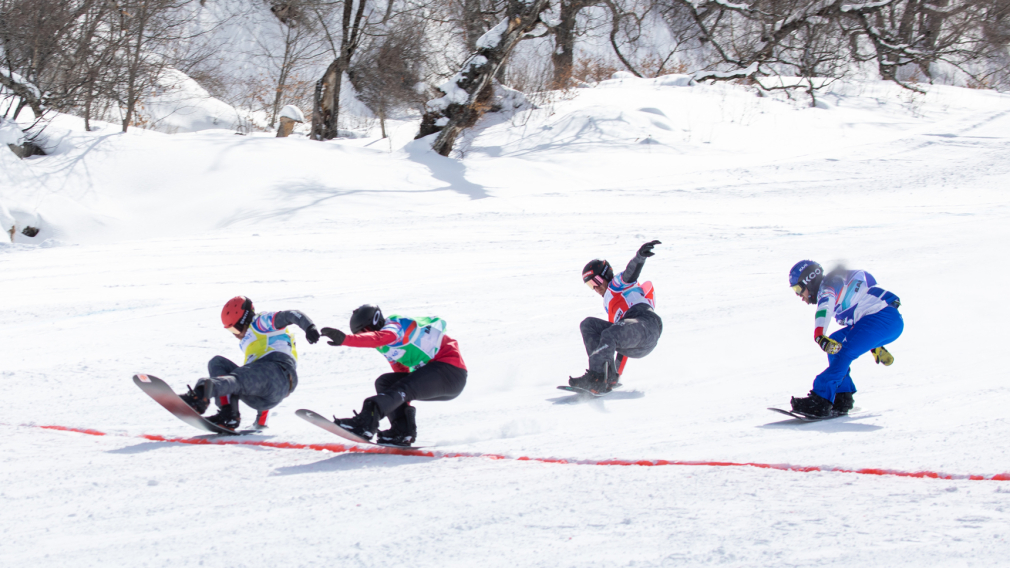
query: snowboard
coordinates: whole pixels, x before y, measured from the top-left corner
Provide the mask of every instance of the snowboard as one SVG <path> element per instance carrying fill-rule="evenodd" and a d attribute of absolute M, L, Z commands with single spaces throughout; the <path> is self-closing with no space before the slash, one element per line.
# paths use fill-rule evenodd
<path fill-rule="evenodd" d="M 861 409 L 856 407 L 852 408 L 848 413 L 830 416 L 820 417 L 810 416 L 795 412 L 772 407 L 769 407 L 768 410 L 774 411 L 798 420 L 806 422 L 814 422 L 828 420 L 848 416 L 860 411 Z"/>
<path fill-rule="evenodd" d="M 155 376 L 143 374 L 133 375 L 133 382 L 142 390 L 167 410 L 182 421 L 195 427 L 215 434 L 234 435 L 241 435 L 260 432 L 256 429 L 244 430 L 231 430 L 212 423 L 199 414 L 176 394 L 167 383 Z"/>
<path fill-rule="evenodd" d="M 312 424 L 355 443 L 359 444 L 407 450 L 423 448 L 428 446 L 404 446 L 389 444 L 382 444 L 373 442 L 357 435 L 336 425 L 333 421 L 326 418 L 311 410 L 305 409 L 300 409 L 296 411 L 296 415 Z"/>
<path fill-rule="evenodd" d="M 565 391 L 575 393 L 581 396 L 590 396 L 596 398 L 598 398 L 606 396 L 615 390 L 622 387 L 622 383 L 616 383 L 610 392 L 602 393 L 596 393 L 590 390 L 577 387 L 574 387 L 567 385 L 558 386 L 557 389 Z"/>

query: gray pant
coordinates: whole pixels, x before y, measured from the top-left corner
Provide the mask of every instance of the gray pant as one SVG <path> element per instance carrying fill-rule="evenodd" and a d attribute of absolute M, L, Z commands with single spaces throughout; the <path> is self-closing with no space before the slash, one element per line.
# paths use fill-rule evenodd
<path fill-rule="evenodd" d="M 616 375 L 615 353 L 632 358 L 641 358 L 651 353 L 657 344 L 662 332 L 662 319 L 651 309 L 638 307 L 646 304 L 638 304 L 629 310 L 626 317 L 615 324 L 599 318 L 589 317 L 581 321 L 580 328 L 589 359 L 589 370 L 602 374 L 610 367 L 609 376 Z"/>
<path fill-rule="evenodd" d="M 241 367 L 225 357 L 216 356 L 209 361 L 208 366 L 212 388 L 211 397 L 229 396 L 238 397 L 249 406 L 258 411 L 268 410 L 275 407 L 297 387 L 297 375 L 295 371 L 295 363 L 292 357 L 281 353 L 272 353 Z"/>

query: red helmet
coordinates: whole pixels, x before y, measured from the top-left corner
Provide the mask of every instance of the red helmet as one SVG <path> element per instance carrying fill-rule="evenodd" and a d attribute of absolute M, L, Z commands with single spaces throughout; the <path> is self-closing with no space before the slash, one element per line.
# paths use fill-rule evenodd
<path fill-rule="evenodd" d="M 255 315 L 254 307 L 252 301 L 246 297 L 242 296 L 236 296 L 228 301 L 223 308 L 221 314 L 221 319 L 225 329 L 234 327 L 240 331 L 246 329 L 253 319 Z"/>

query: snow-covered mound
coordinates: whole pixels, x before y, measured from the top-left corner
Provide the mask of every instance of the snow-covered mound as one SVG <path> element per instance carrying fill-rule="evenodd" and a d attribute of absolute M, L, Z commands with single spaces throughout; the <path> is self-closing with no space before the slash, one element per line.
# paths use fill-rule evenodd
<path fill-rule="evenodd" d="M 1010 485 L 989 478 L 1010 471 L 1001 324 L 1010 314 L 988 283 L 1006 279 L 1001 246 L 1010 239 L 1005 132 L 1010 126 L 1010 97 L 986 91 L 936 87 L 923 97 L 883 83 L 836 84 L 821 108 L 736 85 L 690 85 L 682 79 L 616 79 L 509 117 L 490 116 L 458 144 L 460 159 L 437 156 L 403 124 L 389 141 L 377 137 L 327 142 L 217 131 L 182 134 L 66 130 L 68 152 L 21 161 L 0 157 L 0 201 L 14 217 L 35 215 L 55 246 L 1 245 L 0 277 L 7 300 L 0 308 L 5 415 L 0 420 L 2 565 L 128 565 L 697 566 L 897 566 L 998 565 L 1009 553 Z M 267 445 L 200 445 L 164 440 L 200 436 L 129 384 L 135 371 L 159 375 L 181 391 L 204 375 L 213 355 L 242 356 L 218 317 L 224 301 L 238 294 L 250 296 L 260 310 L 301 309 L 322 326 L 344 328 L 353 307 L 376 302 L 388 313 L 444 317 L 470 371 L 465 391 L 453 402 L 417 402 L 419 435 L 436 457 L 314 452 L 311 448 L 343 441 L 295 417 L 296 408 L 349 417 L 389 365 L 373 350 L 307 344 L 297 330 L 300 386 L 272 412 L 269 432 L 242 439 Z M 858 416 L 816 424 L 784 424 L 766 408 L 805 394 L 826 360 L 811 338 L 814 314 L 787 286 L 787 269 L 803 257 L 865 269 L 901 298 L 906 331 L 890 348 L 897 362 L 886 368 L 863 356 L 851 366 Z M 600 299 L 580 282 L 584 262 L 599 256 L 622 268 L 643 241 L 662 240 L 642 273 L 654 285 L 664 333 L 652 355 L 628 363 L 621 392 L 580 404 L 555 388 L 587 366 L 578 322 L 602 314 Z M 773 465 L 790 471 L 752 467 L 592 465 L 640 460 Z M 831 472 L 836 469 L 943 473 L 953 480 Z M 42 426 L 93 430 L 92 436 Z"/>

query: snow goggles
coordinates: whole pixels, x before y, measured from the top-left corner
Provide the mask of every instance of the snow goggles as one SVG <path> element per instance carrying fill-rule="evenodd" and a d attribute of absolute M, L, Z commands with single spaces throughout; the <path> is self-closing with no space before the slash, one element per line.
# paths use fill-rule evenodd
<path fill-rule="evenodd" d="M 804 288 L 801 284 L 798 284 L 791 287 L 798 297 L 799 296 L 803 294 Z"/>
<path fill-rule="evenodd" d="M 240 331 L 236 326 L 232 326 L 226 329 L 234 335 L 238 336 L 242 335 L 242 331 Z"/>
<path fill-rule="evenodd" d="M 606 284 L 606 282 L 602 276 L 597 275 L 585 281 L 586 285 L 591 289 L 595 289 L 597 286 Z"/>

